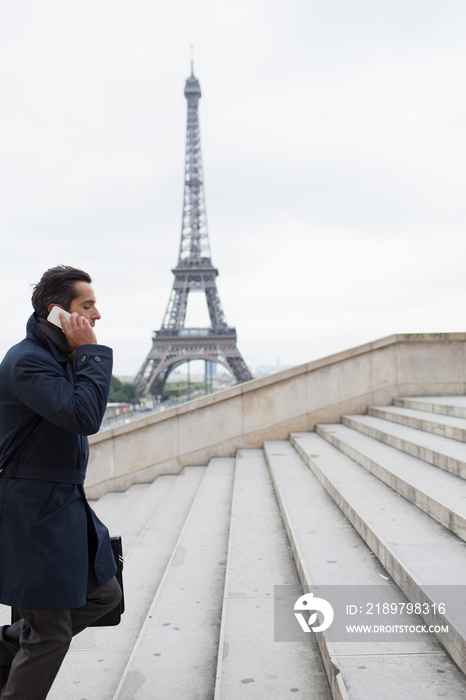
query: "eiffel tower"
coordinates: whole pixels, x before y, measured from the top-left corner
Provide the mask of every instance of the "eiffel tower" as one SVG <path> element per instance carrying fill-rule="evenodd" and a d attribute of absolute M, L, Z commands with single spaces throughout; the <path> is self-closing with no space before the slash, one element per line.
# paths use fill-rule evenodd
<path fill-rule="evenodd" d="M 186 81 L 184 93 L 188 103 L 183 215 L 178 263 L 172 271 L 175 277 L 161 329 L 154 332 L 151 350 L 133 381 L 140 395 L 161 395 L 168 376 L 176 367 L 190 360 L 206 360 L 222 364 L 232 373 L 238 382 L 249 381 L 252 376 L 237 347 L 236 328 L 227 325 L 215 281 L 218 273 L 211 260 L 205 207 L 198 110 L 198 105 L 201 94 L 199 80 L 193 75 L 193 64 L 191 61 L 191 75 Z M 204 292 L 211 324 L 209 328 L 185 328 L 185 322 L 189 292 Z"/>

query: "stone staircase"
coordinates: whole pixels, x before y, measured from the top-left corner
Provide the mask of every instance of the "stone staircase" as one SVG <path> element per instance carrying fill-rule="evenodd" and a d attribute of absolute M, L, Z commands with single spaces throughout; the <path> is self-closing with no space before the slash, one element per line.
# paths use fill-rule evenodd
<path fill-rule="evenodd" d="M 466 698 L 466 396 L 397 399 L 394 406 L 369 408 L 367 416 L 344 416 L 339 424 L 318 425 L 314 433 L 293 433 L 288 441 L 267 441 L 262 449 L 239 450 L 235 458 L 213 458 L 206 467 L 187 467 L 179 476 L 160 476 L 151 484 L 136 484 L 123 493 L 108 493 L 92 505 L 113 533 L 124 536 L 126 611 L 118 628 L 90 628 L 75 638 L 48 698 L 54 700 L 281 700 L 294 697 L 309 700 L 425 700 Z M 323 598 L 330 591 L 380 591 L 394 607 L 407 600 L 430 609 L 418 623 L 448 625 L 448 633 L 418 635 L 406 642 L 366 635 L 357 641 L 333 638 L 332 627 L 316 634 L 299 633 L 298 641 L 274 641 L 274 624 L 279 592 L 289 590 L 301 595 L 304 586 L 320 592 Z M 403 625 L 408 618 L 395 614 L 386 623 Z M 9 608 L 0 609 L 0 624 L 8 623 Z"/>

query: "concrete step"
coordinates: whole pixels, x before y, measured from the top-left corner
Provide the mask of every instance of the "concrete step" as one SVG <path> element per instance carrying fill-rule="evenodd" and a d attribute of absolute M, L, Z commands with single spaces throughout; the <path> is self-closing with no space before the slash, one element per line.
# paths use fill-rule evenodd
<path fill-rule="evenodd" d="M 342 423 L 356 430 L 443 469 L 466 479 L 466 448 L 464 444 L 445 437 L 441 437 L 419 430 L 389 422 L 385 420 L 371 416 L 342 416 Z"/>
<path fill-rule="evenodd" d="M 165 572 L 129 660 L 114 698 L 120 700 L 168 700 L 172 698 L 195 700 L 210 700 L 214 693 L 230 519 L 234 466 L 234 459 L 225 458 L 211 460 Z"/>
<path fill-rule="evenodd" d="M 418 410 L 460 418 L 466 418 L 466 396 L 456 396 L 412 397 L 399 397 L 394 400 L 394 404 L 401 407 L 412 408 Z"/>
<path fill-rule="evenodd" d="M 305 638 L 302 644 L 282 644 L 274 641 L 274 587 L 288 585 L 299 587 L 299 580 L 264 455 L 263 450 L 240 450 L 237 454 L 221 629 L 215 700 L 263 700 L 267 698 L 283 698 L 295 693 L 310 700 L 330 700 L 331 695 L 315 637 Z"/>
<path fill-rule="evenodd" d="M 112 532 L 118 521 L 125 512 L 134 512 L 137 508 L 137 504 L 140 497 L 146 490 L 152 487 L 159 489 L 160 485 L 159 478 L 152 483 L 131 485 L 127 490 L 119 492 L 108 492 L 99 499 L 95 500 L 90 499 L 89 502 L 98 515 L 107 525 Z"/>
<path fill-rule="evenodd" d="M 189 467 L 178 477 L 160 477 L 152 484 L 144 487 L 154 500 L 152 516 L 141 529 L 139 536 L 129 550 L 123 540 L 125 562 L 123 572 L 126 608 L 119 626 L 89 628 L 74 638 L 70 649 L 48 696 L 48 700 L 83 700 L 111 700 L 115 693 L 153 601 L 206 470 L 202 467 Z M 126 512 L 126 522 L 120 521 L 121 530 L 131 530 L 138 516 L 136 503 L 135 510 Z M 172 484 L 161 501 L 155 496 L 159 488 L 165 489 L 168 482 Z M 114 511 L 118 513 L 118 494 L 113 494 Z M 139 489 L 140 496 L 145 502 L 144 489 Z M 93 506 L 100 513 L 98 501 Z"/>
<path fill-rule="evenodd" d="M 369 407 L 367 411 L 369 415 L 420 430 L 428 432 L 462 442 L 466 442 L 466 418 L 461 418 L 446 416 L 436 415 L 426 411 L 394 406 L 388 406 L 384 407 Z"/>
<path fill-rule="evenodd" d="M 386 570 L 376 558 L 303 460 L 288 442 L 266 442 L 264 448 L 297 566 L 303 586 L 320 590 L 325 594 L 335 589 L 346 591 L 383 591 L 384 599 L 396 604 L 405 599 L 401 591 L 389 577 Z M 393 642 L 367 640 L 354 642 L 331 640 L 331 628 L 316 634 L 332 692 L 333 698 L 355 700 L 432 700 L 439 697 L 464 698 L 464 677 L 433 635 L 424 635 L 421 641 Z M 351 463 L 349 459 L 316 434 L 293 435 L 294 443 L 312 459 L 329 457 Z M 355 467 L 376 483 L 375 478 L 353 463 Z"/>
<path fill-rule="evenodd" d="M 111 534 L 121 535 L 124 542 L 125 552 L 129 551 L 149 522 L 152 518 L 157 507 L 170 491 L 179 476 L 173 475 L 159 476 L 152 484 L 136 484 L 130 487 L 127 492 L 107 494 L 103 499 L 90 503 L 98 516 L 107 526 Z M 116 497 L 114 501 L 108 502 L 107 497 Z"/>
<path fill-rule="evenodd" d="M 438 634 L 442 644 L 462 671 L 466 673 L 466 615 L 464 603 L 464 582 L 466 578 L 466 544 L 406 500 L 401 498 L 390 488 L 327 442 L 319 434 L 293 434 L 292 441 L 299 453 L 328 492 L 410 601 L 430 605 L 446 604 L 446 612 L 437 614 L 435 623 L 430 615 L 424 616 L 426 624 L 441 624 L 449 627 L 448 634 Z M 464 691 L 464 677 L 462 683 Z"/>
<path fill-rule="evenodd" d="M 457 476 L 445 471 L 341 424 L 317 425 L 317 433 L 389 486 L 461 538 L 466 541 L 466 481 Z"/>

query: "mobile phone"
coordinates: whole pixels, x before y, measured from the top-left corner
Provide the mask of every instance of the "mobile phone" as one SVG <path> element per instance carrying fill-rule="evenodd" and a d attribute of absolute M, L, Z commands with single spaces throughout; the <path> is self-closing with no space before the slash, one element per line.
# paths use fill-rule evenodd
<path fill-rule="evenodd" d="M 48 315 L 47 320 L 57 326 L 57 327 L 62 328 L 62 324 L 58 315 L 60 312 L 64 314 L 69 326 L 69 319 L 71 315 L 70 313 L 58 306 L 54 306 Z"/>

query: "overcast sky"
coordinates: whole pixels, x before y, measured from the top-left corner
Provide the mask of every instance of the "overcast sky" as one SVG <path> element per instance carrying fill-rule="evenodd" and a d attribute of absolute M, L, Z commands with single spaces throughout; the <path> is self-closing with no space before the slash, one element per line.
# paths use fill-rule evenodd
<path fill-rule="evenodd" d="M 0 195 L 1 265 L 0 356 L 22 337 L 30 311 L 31 286 L 50 265 L 71 264 L 90 271 L 103 319 L 98 324 L 98 340 L 115 348 L 115 374 L 134 375 L 150 350 L 152 331 L 160 327 L 171 290 L 181 228 L 186 120 L 185 81 L 190 72 L 190 45 L 194 43 L 194 71 L 201 83 L 200 120 L 208 224 L 213 263 L 219 268 L 218 288 L 228 324 L 237 327 L 239 348 L 248 364 L 297 364 L 397 332 L 466 331 L 465 311 L 466 205 L 466 3 L 462 0 L 198 0 L 79 0 L 0 0 Z M 198 322 L 195 303 L 190 318 Z"/>

